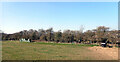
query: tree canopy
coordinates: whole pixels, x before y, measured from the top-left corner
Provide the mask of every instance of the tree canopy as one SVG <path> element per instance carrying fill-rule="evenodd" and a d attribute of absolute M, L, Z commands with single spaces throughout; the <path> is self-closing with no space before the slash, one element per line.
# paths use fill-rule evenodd
<path fill-rule="evenodd" d="M 90 30 L 85 31 L 87 32 L 82 32 L 78 30 L 64 30 L 62 33 L 60 29 L 58 32 L 54 32 L 53 29 L 54 28 L 50 28 L 46 30 L 42 29 L 35 30 L 31 29 L 29 30 L 25 30 L 15 33 L 11 34 L 1 33 L 0 34 L 2 34 L 2 40 L 18 40 L 22 38 L 34 40 L 47 41 L 52 42 L 50 41 L 57 42 L 65 42 L 70 43 L 74 42 L 79 43 L 86 43 L 87 41 L 91 42 L 95 43 L 93 42 L 98 42 L 98 43 L 102 41 L 103 40 L 108 39 L 106 40 L 114 43 L 116 43 L 119 39 L 118 30 L 111 30 L 110 32 L 109 27 L 101 26 L 97 27 L 96 29 Z"/>

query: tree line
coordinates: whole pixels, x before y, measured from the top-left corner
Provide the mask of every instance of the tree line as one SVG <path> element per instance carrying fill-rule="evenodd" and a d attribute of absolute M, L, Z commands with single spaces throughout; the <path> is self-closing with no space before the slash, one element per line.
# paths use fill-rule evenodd
<path fill-rule="evenodd" d="M 87 43 L 87 42 L 91 43 L 89 42 L 94 43 L 99 43 L 105 40 L 106 41 L 113 42 L 111 43 L 115 43 L 119 40 L 118 30 L 109 30 L 109 27 L 101 26 L 97 27 L 96 29 L 90 30 L 85 31 L 87 32 L 82 32 L 78 30 L 74 31 L 76 30 L 65 30 L 62 32 L 60 31 L 62 30 L 60 30 L 56 32 L 53 31 L 53 28 L 50 28 L 46 30 L 42 29 L 36 30 L 31 29 L 29 30 L 25 30 L 15 33 L 11 34 L 1 33 L 2 34 L 2 38 L 3 42 L 5 40 L 18 40 L 22 38 L 34 40 L 46 41 L 51 42 L 63 42 L 70 43 L 74 42 L 79 43 Z"/>

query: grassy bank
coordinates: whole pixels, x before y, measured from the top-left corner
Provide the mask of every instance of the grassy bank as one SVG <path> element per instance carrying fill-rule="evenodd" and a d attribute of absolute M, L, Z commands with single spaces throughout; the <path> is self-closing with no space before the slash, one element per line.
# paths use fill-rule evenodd
<path fill-rule="evenodd" d="M 103 59 L 103 57 L 98 56 L 92 51 L 87 49 L 87 47 L 97 46 L 99 45 L 91 45 L 77 44 L 73 44 L 57 43 L 47 43 L 43 42 L 33 43 L 22 42 L 14 41 L 6 41 L 2 43 L 3 48 L 2 51 L 2 55 L 3 55 L 2 59 L 5 60 L 88 60 Z"/>

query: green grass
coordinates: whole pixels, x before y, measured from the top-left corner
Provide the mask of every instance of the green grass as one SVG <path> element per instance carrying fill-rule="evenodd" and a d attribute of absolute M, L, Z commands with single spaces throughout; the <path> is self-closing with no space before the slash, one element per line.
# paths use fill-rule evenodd
<path fill-rule="evenodd" d="M 95 45 L 85 44 L 77 44 L 71 43 L 73 44 L 63 43 L 53 43 L 47 42 L 49 43 L 43 42 L 39 42 L 36 44 L 40 44 L 53 45 L 67 45 L 72 46 L 70 45 L 75 46 L 88 46 L 89 47 L 98 46 L 100 45 L 96 45 L 94 44 Z"/>
<path fill-rule="evenodd" d="M 88 47 L 99 46 L 97 45 L 91 45 L 77 44 L 73 44 L 57 43 L 44 43 L 46 42 L 32 43 L 23 42 L 13 41 L 6 41 L 4 42 L 3 40 L 2 45 L 2 57 L 3 55 L 2 59 L 5 60 L 92 60 L 99 59 L 103 58 L 101 56 L 97 56 L 94 52 L 88 49 Z"/>

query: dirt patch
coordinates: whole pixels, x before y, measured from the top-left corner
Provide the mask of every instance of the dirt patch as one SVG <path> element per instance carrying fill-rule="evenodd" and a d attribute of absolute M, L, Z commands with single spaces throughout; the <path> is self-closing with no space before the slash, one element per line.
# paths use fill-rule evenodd
<path fill-rule="evenodd" d="M 115 47 L 111 48 L 106 47 L 106 48 L 99 46 L 95 46 L 93 47 L 92 47 L 87 48 L 93 51 L 99 55 L 102 56 L 108 60 L 118 60 L 118 48 Z"/>

